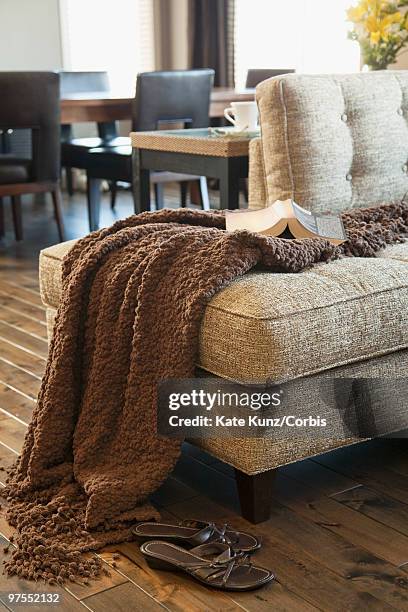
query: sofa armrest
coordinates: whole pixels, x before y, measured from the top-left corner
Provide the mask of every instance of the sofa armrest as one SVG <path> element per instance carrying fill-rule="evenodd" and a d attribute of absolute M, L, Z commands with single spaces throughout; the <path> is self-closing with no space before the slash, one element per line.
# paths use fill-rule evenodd
<path fill-rule="evenodd" d="M 255 138 L 250 142 L 249 151 L 249 208 L 254 210 L 263 208 L 267 205 L 266 184 L 266 180 L 263 161 L 263 154 L 261 138 Z"/>

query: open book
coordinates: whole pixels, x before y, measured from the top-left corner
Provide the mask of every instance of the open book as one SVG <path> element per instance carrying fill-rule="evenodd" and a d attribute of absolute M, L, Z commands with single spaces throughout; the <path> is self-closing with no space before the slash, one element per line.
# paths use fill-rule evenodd
<path fill-rule="evenodd" d="M 324 238 L 337 245 L 348 239 L 340 215 L 313 213 L 304 209 L 291 200 L 282 201 L 278 200 L 264 209 L 250 211 L 246 210 L 226 211 L 226 231 L 245 230 L 275 236 L 279 236 L 285 233 L 283 237 L 306 238 Z"/>

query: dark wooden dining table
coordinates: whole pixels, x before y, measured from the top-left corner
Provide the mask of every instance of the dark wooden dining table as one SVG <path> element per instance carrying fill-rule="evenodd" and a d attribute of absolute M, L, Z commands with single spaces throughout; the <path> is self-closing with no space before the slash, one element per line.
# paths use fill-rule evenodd
<path fill-rule="evenodd" d="M 132 104 L 135 98 L 129 94 L 98 92 L 93 93 L 77 94 L 66 95 L 61 100 L 61 124 L 69 124 L 85 122 L 107 122 L 115 120 L 127 120 L 131 119 L 132 113 Z M 249 89 L 239 90 L 217 87 L 212 90 L 210 106 L 210 118 L 219 118 L 224 116 L 224 110 L 231 102 L 240 101 L 253 101 L 255 98 L 255 89 Z"/>

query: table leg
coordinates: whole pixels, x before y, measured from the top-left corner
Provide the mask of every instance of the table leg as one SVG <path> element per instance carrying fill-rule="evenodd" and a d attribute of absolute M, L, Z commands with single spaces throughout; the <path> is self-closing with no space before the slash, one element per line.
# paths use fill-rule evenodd
<path fill-rule="evenodd" d="M 220 161 L 221 166 L 220 177 L 220 209 L 235 209 L 239 208 L 239 196 L 240 174 L 238 170 L 237 158 L 221 158 Z"/>
<path fill-rule="evenodd" d="M 141 150 L 137 148 L 133 148 L 132 155 L 133 192 L 134 206 L 134 210 L 136 214 L 146 211 L 150 211 L 150 174 L 149 170 L 143 169 L 141 162 Z"/>
<path fill-rule="evenodd" d="M 102 179 L 98 178 L 94 178 L 90 176 L 89 171 L 87 174 L 87 194 L 88 214 L 90 231 L 92 232 L 99 229 L 100 204 L 101 198 L 101 187 Z"/>

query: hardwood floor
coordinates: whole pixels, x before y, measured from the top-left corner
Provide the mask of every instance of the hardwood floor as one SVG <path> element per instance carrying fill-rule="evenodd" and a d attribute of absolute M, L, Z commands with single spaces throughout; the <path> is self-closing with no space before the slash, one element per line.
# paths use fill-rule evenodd
<path fill-rule="evenodd" d="M 277 580 L 262 590 L 243 594 L 212 591 L 180 575 L 151 570 L 145 563 L 137 545 L 133 543 L 112 546 L 98 553 L 110 569 L 110 574 L 88 586 L 69 584 L 63 589 L 8 578 L 0 574 L 0 595 L 9 592 L 59 592 L 61 599 L 57 609 L 69 612 L 86 609 L 104 612 L 149 610 L 196 611 L 281 611 L 408 610 L 408 460 L 405 440 L 381 440 L 362 444 L 288 466 L 279 470 L 272 493 L 274 501 L 271 520 L 254 527 L 239 517 L 237 492 L 232 468 L 187 444 L 174 472 L 153 498 L 165 519 L 204 518 L 225 522 L 260 535 L 263 540 L 262 549 L 256 553 L 254 562 L 269 567 L 276 572 Z M 38 249 L 58 241 L 49 204 L 27 200 L 24 206 L 25 241 L 17 246 L 10 231 L 0 245 L 0 464 L 5 467 L 12 463 L 20 451 L 45 366 L 47 354 L 45 314 L 39 295 L 37 275 Z M 87 233 L 84 197 L 78 194 L 71 202 L 65 201 L 67 231 L 69 239 Z M 0 515 L 0 552 L 4 559 L 12 530 Z M 129 193 L 120 193 L 117 216 L 131 214 L 131 199 Z M 103 214 L 104 223 L 111 223 L 114 218 L 106 199 Z M 0 484 L 4 483 L 5 472 L 0 470 Z M 9 610 L 18 609 L 11 604 L 6 605 Z"/>

